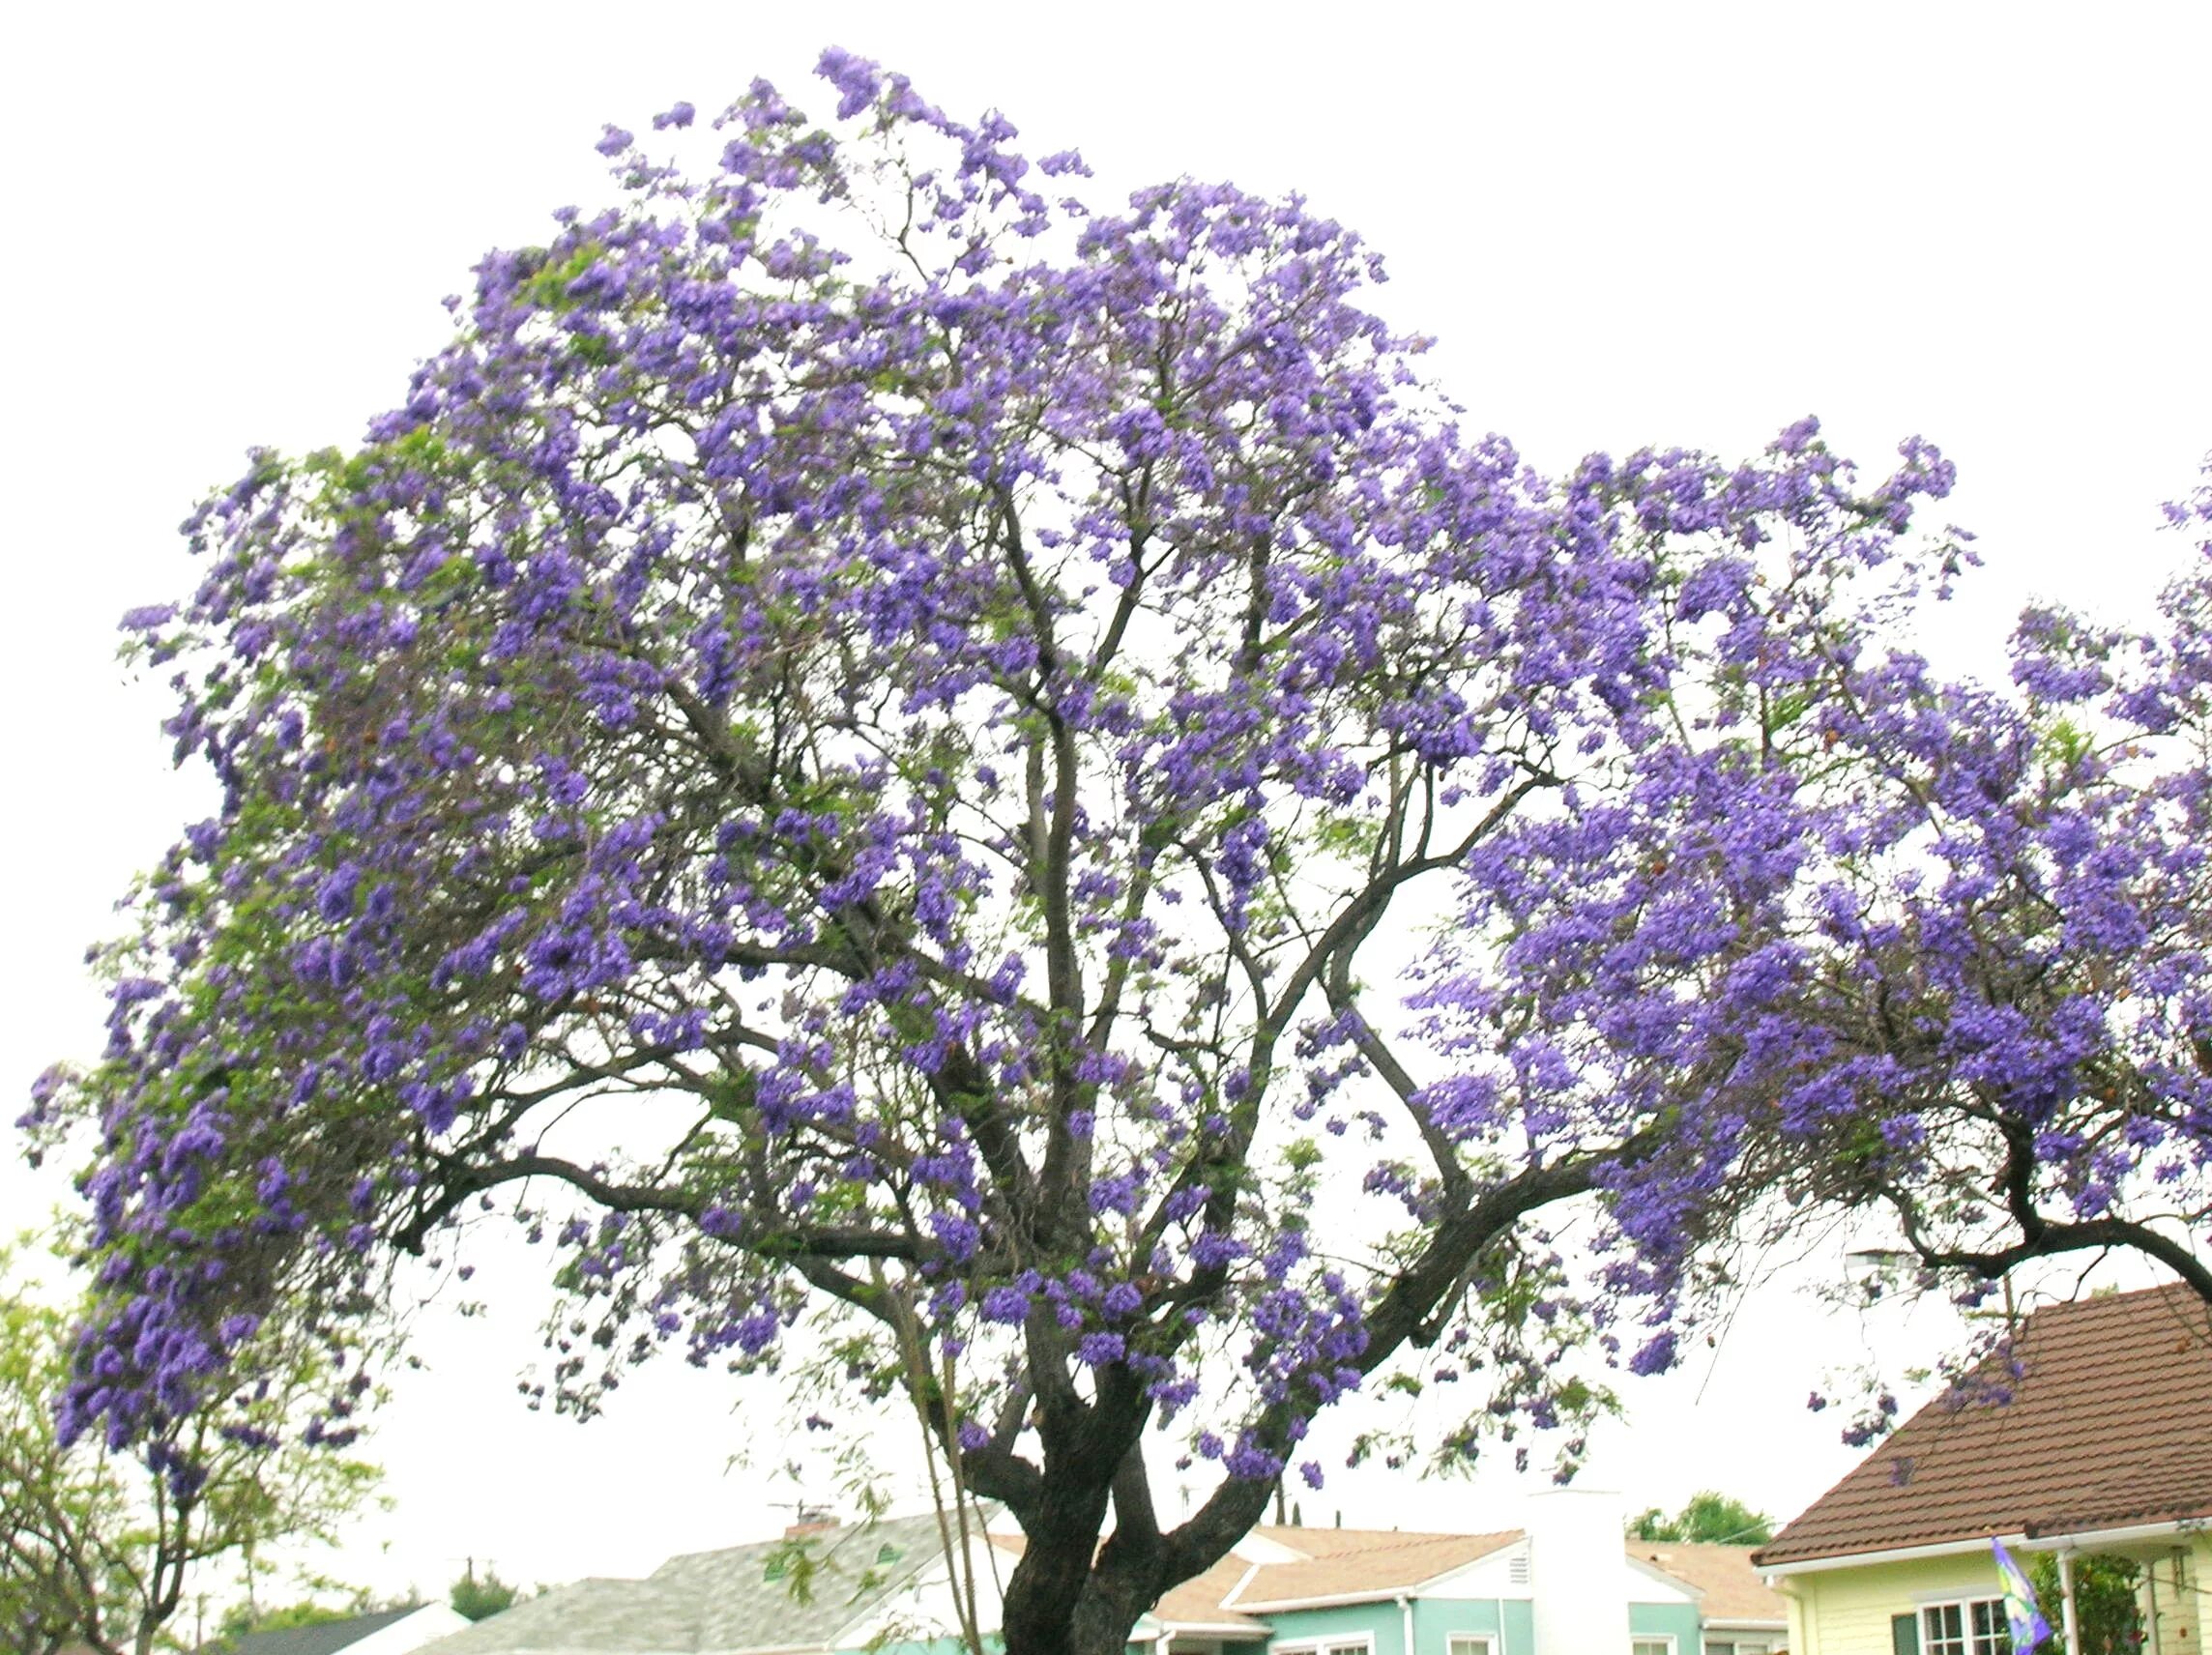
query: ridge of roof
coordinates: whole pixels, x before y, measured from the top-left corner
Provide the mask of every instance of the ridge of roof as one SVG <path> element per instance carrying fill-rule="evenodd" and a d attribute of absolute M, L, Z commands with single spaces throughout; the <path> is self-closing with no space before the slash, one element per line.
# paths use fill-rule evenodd
<path fill-rule="evenodd" d="M 1649 1542 L 1631 1539 L 1624 1543 L 1629 1556 L 1697 1590 L 1701 1595 L 1701 1612 L 1707 1621 L 1787 1623 L 1787 1602 L 1761 1579 L 1753 1561 L 1756 1547 L 1707 1542 Z"/>
<path fill-rule="evenodd" d="M 1260 1565 L 1241 1582 L 1224 1607 L 1245 1611 L 1261 1611 L 1268 1607 L 1324 1598 L 1355 1601 L 1362 1598 L 1393 1595 L 1481 1559 L 1523 1540 L 1523 1529 L 1478 1533 L 1368 1531 L 1344 1549 L 1297 1562 Z M 1321 1531 L 1344 1535 L 1346 1530 Z"/>
<path fill-rule="evenodd" d="M 2162 1287 L 2062 1302 L 2032 1311 L 2012 1342 L 1977 1362 L 1965 1381 L 1927 1403 L 1752 1558 L 1761 1567 L 2013 1534 L 2033 1536 L 2212 1517 L 2212 1436 L 2201 1423 L 2212 1416 L 2212 1308 L 2178 1281 Z"/>

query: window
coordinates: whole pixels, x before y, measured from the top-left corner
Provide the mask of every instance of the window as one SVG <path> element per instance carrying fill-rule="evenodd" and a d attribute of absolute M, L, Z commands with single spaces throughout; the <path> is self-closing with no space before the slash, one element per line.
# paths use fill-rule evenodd
<path fill-rule="evenodd" d="M 1774 1640 L 1766 1638 L 1746 1638 L 1725 1636 L 1720 1638 L 1708 1638 L 1703 1643 L 1703 1655 L 1771 1655 L 1778 1645 Z"/>
<path fill-rule="evenodd" d="M 1356 1639 L 1328 1640 L 1317 1643 L 1278 1644 L 1272 1645 L 1272 1655 L 1371 1655 L 1371 1642 L 1366 1637 Z"/>
<path fill-rule="evenodd" d="M 1447 1655 L 1497 1655 L 1493 1636 L 1486 1634 L 1451 1634 L 1447 1642 Z"/>
<path fill-rule="evenodd" d="M 1634 1637 L 1631 1641 L 1631 1655 L 1674 1655 L 1674 1639 L 1671 1636 Z"/>
<path fill-rule="evenodd" d="M 2001 1599 L 1981 1599 L 1922 1606 L 1919 1618 L 1920 1655 L 2010 1655 L 2010 1638 Z"/>

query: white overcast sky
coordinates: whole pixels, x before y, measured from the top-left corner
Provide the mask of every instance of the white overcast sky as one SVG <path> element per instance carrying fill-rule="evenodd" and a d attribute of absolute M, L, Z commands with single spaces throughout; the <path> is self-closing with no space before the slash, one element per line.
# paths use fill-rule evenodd
<path fill-rule="evenodd" d="M 759 73 L 824 111 L 806 69 L 830 43 L 882 59 L 956 114 L 1003 106 L 1036 154 L 1076 146 L 1116 189 L 1180 173 L 1306 195 L 1386 252 L 1391 318 L 1441 340 L 1431 365 L 1470 413 L 1546 466 L 1658 441 L 1747 453 L 1807 411 L 1872 469 L 1922 432 L 1960 462 L 1952 516 L 1979 533 L 1989 566 L 1925 633 L 1946 658 L 1987 664 L 2023 595 L 2061 596 L 2118 619 L 2141 613 L 2185 546 L 2156 530 L 2158 503 L 2192 488 L 2212 434 L 2204 62 L 2212 58 L 2212 8 L 1973 5 L 1225 5 L 492 4 L 295 4 L 26 5 L 12 17 L 0 81 L 9 512 L 5 854 L 10 888 L 0 1089 L 15 1099 L 45 1061 L 95 1048 L 100 1006 L 77 963 L 124 886 L 205 798 L 168 771 L 153 698 L 126 686 L 111 654 L 121 609 L 175 595 L 189 576 L 173 525 L 255 443 L 295 450 L 352 440 L 445 334 L 439 304 L 486 247 L 544 240 L 549 209 L 610 193 L 593 143 L 603 120 L 635 127 L 680 97 L 716 109 Z M 652 1377 L 586 1430 L 526 1414 L 510 1383 L 532 1346 L 522 1318 L 439 1325 L 378 1443 L 398 1505 L 326 1567 L 382 1589 L 442 1585 L 469 1553 L 530 1581 L 628 1571 L 772 1528 L 790 1488 L 722 1465 L 748 1438 L 769 1467 L 783 1458 L 776 1416 L 685 1372 Z M 1649 1504 L 1715 1484 L 1788 1515 L 1851 1463 L 1803 1396 L 1859 1336 L 1778 1292 L 1754 1298 L 1716 1355 L 1631 1392 L 1628 1421 L 1604 1433 L 1589 1480 Z M 1512 1479 L 1441 1488 L 1360 1474 L 1304 1499 L 1308 1521 L 1468 1526 Z M 62 1192 L 0 1165 L 0 1218 L 30 1221 Z M 1887 1349 L 1934 1349 L 1945 1330 L 1931 1314 Z"/>

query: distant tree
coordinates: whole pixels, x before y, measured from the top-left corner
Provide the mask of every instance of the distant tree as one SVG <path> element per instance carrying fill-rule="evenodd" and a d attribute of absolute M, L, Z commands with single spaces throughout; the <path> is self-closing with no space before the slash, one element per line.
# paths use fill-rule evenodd
<path fill-rule="evenodd" d="M 87 1644 L 103 1655 L 149 1655 L 179 1608 L 197 1570 L 237 1561 L 265 1545 L 328 1539 L 368 1495 L 378 1473 L 322 1437 L 333 1376 L 327 1353 L 287 1327 L 271 1325 L 241 1345 L 244 1361 L 203 1409 L 125 1443 L 90 1434 L 64 1442 L 55 1426 L 54 1405 L 71 1366 L 71 1315 L 20 1284 L 15 1253 L 0 1248 L 0 1649 L 11 1655 L 47 1655 L 72 1642 Z"/>
<path fill-rule="evenodd" d="M 247 1602 L 235 1603 L 221 1615 L 218 1631 L 220 1641 L 233 1646 L 239 1639 L 250 1634 L 315 1625 L 345 1619 L 368 1611 L 368 1595 L 363 1591 L 352 1601 L 337 1608 L 311 1598 L 263 1611 Z"/>
<path fill-rule="evenodd" d="M 452 1582 L 449 1594 L 451 1606 L 455 1611 L 471 1621 L 478 1621 L 502 1611 L 511 1606 L 517 1595 L 517 1587 L 505 1582 L 488 1566 L 480 1578 L 472 1566 Z"/>
<path fill-rule="evenodd" d="M 1628 1531 L 1632 1538 L 1647 1541 L 1757 1545 L 1773 1539 L 1773 1520 L 1736 1499 L 1714 1491 L 1702 1491 L 1692 1495 L 1679 1512 L 1670 1516 L 1653 1506 L 1631 1521 Z"/>
<path fill-rule="evenodd" d="M 2137 1591 L 2140 1574 L 2137 1564 L 2123 1557 L 2083 1553 L 2073 1558 L 2072 1569 L 2081 1655 L 2136 1655 L 2140 1648 Z M 2035 1553 L 2026 1561 L 2038 1602 L 2054 1630 L 2059 1627 L 2063 1597 L 2056 1557 L 2052 1553 Z"/>

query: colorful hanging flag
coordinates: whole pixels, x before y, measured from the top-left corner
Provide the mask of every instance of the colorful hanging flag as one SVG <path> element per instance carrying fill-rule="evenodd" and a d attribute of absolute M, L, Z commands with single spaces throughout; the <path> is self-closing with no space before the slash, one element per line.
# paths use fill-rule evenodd
<path fill-rule="evenodd" d="M 2002 1585 L 2003 1603 L 2015 1655 L 2031 1655 L 2038 1645 L 2052 1638 L 2052 1628 L 2039 1610 L 2033 1586 L 2025 1573 L 2008 1553 L 1999 1539 L 1993 1537 L 1992 1544 L 1997 1570 Z"/>

